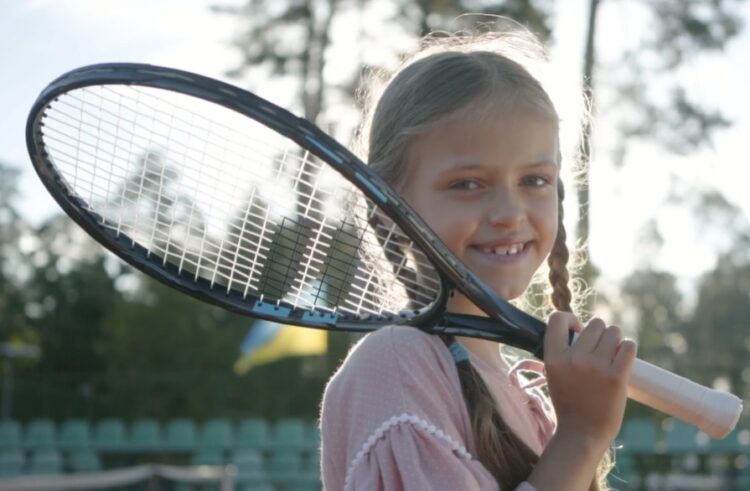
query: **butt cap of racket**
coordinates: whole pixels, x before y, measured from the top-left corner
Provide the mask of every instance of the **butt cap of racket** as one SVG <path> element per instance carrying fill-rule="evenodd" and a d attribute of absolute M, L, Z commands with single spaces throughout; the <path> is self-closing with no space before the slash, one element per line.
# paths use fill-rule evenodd
<path fill-rule="evenodd" d="M 722 439 L 732 431 L 738 422 L 743 408 L 742 400 L 730 393 L 708 388 L 649 363 L 637 360 L 633 367 L 628 393 L 630 398 L 694 425 L 713 439 Z"/>

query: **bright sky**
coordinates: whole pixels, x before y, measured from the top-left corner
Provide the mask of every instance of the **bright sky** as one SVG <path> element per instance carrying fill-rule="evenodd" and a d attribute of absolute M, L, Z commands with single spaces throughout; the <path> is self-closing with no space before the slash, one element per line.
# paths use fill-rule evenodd
<path fill-rule="evenodd" d="M 229 42 L 237 27 L 233 19 L 209 13 L 208 5 L 222 0 L 128 0 L 1 0 L 0 5 L 0 30 L 4 39 L 0 46 L 0 88 L 0 160 L 24 169 L 21 185 L 23 213 L 34 222 L 58 210 L 31 169 L 25 146 L 24 131 L 27 112 L 43 87 L 63 72 L 90 63 L 118 61 L 144 62 L 176 67 L 223 79 L 223 71 L 235 65 L 238 57 Z M 659 217 L 666 243 L 663 251 L 652 262 L 688 280 L 712 265 L 718 242 L 693 225 L 690 210 L 663 206 L 671 170 L 687 177 L 691 182 L 715 185 L 750 215 L 750 194 L 746 190 L 750 177 L 746 138 L 750 133 L 750 99 L 745 92 L 750 85 L 750 64 L 746 63 L 750 47 L 750 32 L 746 31 L 723 56 L 700 61 L 684 73 L 690 90 L 703 101 L 721 108 L 735 125 L 717 137 L 714 149 L 692 158 L 670 157 L 648 147 L 635 148 L 626 167 L 618 171 L 611 165 L 608 150 L 612 143 L 603 113 L 599 121 L 597 154 L 591 180 L 592 196 L 592 256 L 606 279 L 625 277 L 638 262 L 638 235 L 645 222 L 655 214 Z M 584 38 L 585 0 L 565 0 L 557 3 L 566 7 L 558 12 L 557 45 L 552 57 L 561 89 L 575 91 L 578 85 Z M 607 49 L 632 42 L 634 29 L 640 24 L 636 13 L 623 5 L 629 2 L 603 2 L 600 26 L 602 58 L 612 54 Z M 750 5 L 743 5 L 745 20 L 750 23 Z M 221 3 L 244 3 L 240 0 L 225 0 Z"/>

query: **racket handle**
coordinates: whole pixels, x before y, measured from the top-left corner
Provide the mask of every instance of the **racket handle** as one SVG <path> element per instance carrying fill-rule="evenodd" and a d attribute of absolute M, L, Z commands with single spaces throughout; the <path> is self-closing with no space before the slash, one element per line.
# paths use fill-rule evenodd
<path fill-rule="evenodd" d="M 694 425 L 713 439 L 722 439 L 736 426 L 742 411 L 742 400 L 732 394 L 708 388 L 637 358 L 632 370 L 627 397 Z"/>

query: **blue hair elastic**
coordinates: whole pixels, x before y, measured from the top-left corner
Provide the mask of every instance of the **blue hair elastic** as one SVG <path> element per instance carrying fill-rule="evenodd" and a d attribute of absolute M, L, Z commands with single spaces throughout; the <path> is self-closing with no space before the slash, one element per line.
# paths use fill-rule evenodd
<path fill-rule="evenodd" d="M 449 347 L 449 349 L 456 363 L 458 363 L 469 360 L 469 354 L 467 350 L 458 342 L 454 341 Z"/>

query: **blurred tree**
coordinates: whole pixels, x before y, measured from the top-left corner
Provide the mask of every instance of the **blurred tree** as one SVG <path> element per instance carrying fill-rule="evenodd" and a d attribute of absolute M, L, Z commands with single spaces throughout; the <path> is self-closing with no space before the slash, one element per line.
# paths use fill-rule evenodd
<path fill-rule="evenodd" d="M 608 110 L 618 109 L 614 117 L 621 136 L 614 154 L 617 165 L 625 164 L 628 146 L 638 139 L 656 143 L 673 153 L 684 155 L 710 143 L 715 132 L 731 123 L 717 110 L 704 107 L 692 98 L 679 75 L 679 69 L 688 66 L 703 54 L 722 51 L 742 30 L 742 21 L 737 8 L 743 0 L 705 0 L 632 2 L 638 14 L 647 19 L 648 26 L 641 41 L 628 48 L 610 66 L 597 63 L 597 19 L 602 5 L 624 2 L 606 2 L 602 0 L 590 0 L 582 79 L 583 89 L 589 112 L 593 113 L 595 94 L 598 101 L 605 86 L 613 87 Z M 589 235 L 589 197 L 588 176 L 592 143 L 592 131 L 590 120 L 584 117 L 579 149 L 582 166 L 582 174 L 577 192 L 579 211 L 576 235 L 578 242 L 587 243 Z M 590 264 L 583 268 L 582 275 L 590 285 L 595 277 L 595 270 Z"/>
<path fill-rule="evenodd" d="M 650 269 L 636 270 L 624 280 L 622 286 L 622 299 L 625 305 L 625 311 L 621 315 L 626 319 L 628 324 L 638 326 L 638 356 L 667 369 L 675 369 L 675 353 L 684 355 L 685 347 L 681 332 L 684 321 L 679 314 L 682 310 L 682 296 L 677 287 L 677 279 L 671 273 Z"/>
<path fill-rule="evenodd" d="M 324 70 L 327 53 L 331 40 L 331 26 L 334 18 L 344 2 L 340 0 L 291 0 L 287 1 L 249 0 L 243 6 L 223 5 L 212 6 L 215 12 L 238 16 L 243 25 L 242 33 L 236 38 L 234 45 L 242 54 L 241 64 L 227 72 L 231 77 L 240 77 L 250 69 L 263 67 L 273 76 L 291 76 L 298 83 L 297 98 L 301 104 L 304 117 L 315 122 L 325 103 L 326 85 L 324 79 Z"/>
<path fill-rule="evenodd" d="M 294 104 L 301 103 L 302 115 L 308 120 L 322 124 L 335 124 L 336 120 L 318 121 L 329 100 L 342 101 L 350 105 L 360 80 L 360 65 L 369 63 L 361 55 L 353 61 L 342 56 L 334 60 L 333 47 L 341 50 L 341 46 L 335 46 L 333 36 L 337 23 L 340 31 L 352 30 L 357 33 L 357 45 L 366 44 L 363 38 L 370 35 L 380 38 L 383 31 L 371 24 L 376 21 L 401 25 L 405 38 L 416 38 L 431 32 L 447 29 L 454 30 L 475 27 L 478 18 L 472 16 L 456 20 L 457 16 L 467 13 L 508 16 L 526 25 L 546 41 L 550 36 L 550 0 L 512 0 L 504 2 L 471 2 L 467 0 L 392 0 L 388 2 L 373 2 L 369 0 L 249 0 L 241 6 L 218 4 L 213 6 L 214 12 L 236 16 L 242 26 L 240 34 L 233 41 L 242 56 L 240 64 L 227 72 L 229 76 L 238 78 L 253 70 L 263 69 L 274 78 L 291 79 L 297 86 Z M 343 70 L 349 74 L 349 80 L 333 82 L 326 78 L 326 68 L 335 61 L 335 69 L 329 69 L 328 76 L 334 71 L 339 81 Z M 371 6 L 373 15 L 361 16 Z M 351 46 L 356 51 L 361 52 L 361 46 Z M 379 20 L 378 13 L 387 13 Z M 410 48 L 406 45 L 401 52 Z"/>
<path fill-rule="evenodd" d="M 242 334 L 237 328 L 239 321 L 223 310 L 211 307 L 144 276 L 131 273 L 126 280 L 130 285 L 125 299 L 112 308 L 104 320 L 107 327 L 98 345 L 99 352 L 106 361 L 105 394 L 110 408 L 127 408 L 128 416 L 170 417 L 177 415 L 204 417 L 209 408 L 216 409 L 209 402 L 219 400 L 225 384 L 210 379 L 216 372 L 230 374 Z"/>
<path fill-rule="evenodd" d="M 27 224 L 23 220 L 16 207 L 18 170 L 10 167 L 0 162 L 0 342 L 5 342 L 13 340 L 32 342 L 23 310 L 24 300 L 23 291 L 20 287 L 21 278 L 24 268 L 25 257 L 21 243 L 23 236 L 28 242 L 30 238 Z"/>
<path fill-rule="evenodd" d="M 685 374 L 709 386 L 717 385 L 744 398 L 750 397 L 749 384 L 750 372 L 747 368 L 750 362 L 750 253 L 750 241 L 744 241 L 719 257 L 716 267 L 702 278 L 699 285 L 697 302 L 691 320 L 685 325 L 684 334 L 687 346 L 685 365 Z"/>
<path fill-rule="evenodd" d="M 104 328 L 103 319 L 120 297 L 114 286 L 112 266 L 100 247 L 66 217 L 59 215 L 46 220 L 30 235 L 24 248 L 28 257 L 22 285 L 24 294 L 18 306 L 25 321 L 26 340 L 40 347 L 39 359 L 22 364 L 17 372 L 18 380 L 15 401 L 15 416 L 24 418 L 54 415 L 61 417 L 71 417 L 86 414 L 96 388 L 93 379 L 102 370 L 106 362 L 98 353 L 96 347 Z"/>
<path fill-rule="evenodd" d="M 119 298 L 112 275 L 107 270 L 107 259 L 101 247 L 88 237 L 72 222 L 65 216 L 57 215 L 45 222 L 37 231 L 40 247 L 34 253 L 35 269 L 25 285 L 27 293 L 26 314 L 39 336 L 42 352 L 38 368 L 43 371 L 100 371 L 104 366 L 104 361 L 96 351 L 95 345 L 103 330 L 103 320 Z"/>
<path fill-rule="evenodd" d="M 492 24 L 492 19 L 488 16 L 501 16 L 509 18 L 524 25 L 543 41 L 549 41 L 552 35 L 552 8 L 553 0 L 508 0 L 500 2 L 479 2 L 467 0 L 394 0 L 397 6 L 396 15 L 390 20 L 401 23 L 408 32 L 421 37 L 434 32 L 448 29 L 452 31 L 465 28 L 471 29 L 476 27 L 476 22 L 484 16 L 483 21 Z M 467 13 L 472 14 L 463 17 Z"/>

